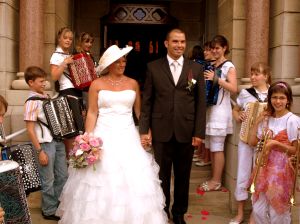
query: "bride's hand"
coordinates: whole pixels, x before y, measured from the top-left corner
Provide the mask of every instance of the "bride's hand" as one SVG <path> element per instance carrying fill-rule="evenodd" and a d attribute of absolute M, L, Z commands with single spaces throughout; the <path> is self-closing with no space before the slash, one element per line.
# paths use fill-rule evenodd
<path fill-rule="evenodd" d="M 148 134 L 144 134 L 140 136 L 142 146 L 145 148 L 148 148 L 150 145 L 150 148 L 152 144 L 152 140 L 150 135 Z"/>

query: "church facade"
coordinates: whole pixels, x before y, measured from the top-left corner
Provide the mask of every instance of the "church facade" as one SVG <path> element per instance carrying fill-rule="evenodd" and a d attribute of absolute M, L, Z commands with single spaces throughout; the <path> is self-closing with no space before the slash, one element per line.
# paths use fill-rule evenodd
<path fill-rule="evenodd" d="M 28 94 L 28 88 L 24 80 L 23 73 L 27 66 L 34 65 L 40 66 L 49 73 L 49 63 L 50 57 L 56 46 L 56 33 L 61 27 L 68 26 L 73 30 L 76 38 L 81 32 L 91 32 L 95 37 L 92 55 L 98 60 L 102 51 L 111 44 L 117 43 L 121 45 L 129 42 L 138 43 L 147 55 L 161 56 L 164 51 L 162 43 L 166 28 L 177 26 L 187 32 L 187 51 L 195 45 L 202 45 L 218 33 L 226 36 L 230 44 L 230 59 L 235 65 L 237 69 L 238 81 L 240 89 L 249 85 L 249 79 L 250 67 L 254 62 L 261 61 L 268 63 L 272 69 L 272 81 L 281 80 L 287 81 L 292 87 L 294 98 L 293 112 L 300 114 L 300 31 L 298 27 L 300 23 L 300 0 L 294 0 L 160 0 L 131 1 L 113 0 L 0 0 L 0 94 L 4 96 L 9 103 L 9 109 L 5 121 L 5 128 L 7 133 L 12 133 L 25 127 L 23 120 L 23 106 Z M 236 173 L 237 162 L 237 147 L 239 131 L 239 126 L 235 124 L 235 133 L 227 138 L 226 155 L 225 185 L 232 193 L 235 188 Z M 28 141 L 26 133 L 15 138 L 14 142 Z M 52 95 L 53 85 L 49 76 L 48 90 Z M 231 193 L 232 202 L 235 198 Z"/>

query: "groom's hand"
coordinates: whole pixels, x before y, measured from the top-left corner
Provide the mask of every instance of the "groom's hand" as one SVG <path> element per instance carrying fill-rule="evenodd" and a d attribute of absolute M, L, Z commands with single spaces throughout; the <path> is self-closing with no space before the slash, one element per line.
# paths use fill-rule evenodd
<path fill-rule="evenodd" d="M 144 148 L 147 148 L 152 145 L 152 140 L 151 135 L 147 134 L 142 134 L 141 136 L 140 134 L 141 143 Z"/>
<path fill-rule="evenodd" d="M 197 137 L 193 137 L 192 140 L 192 146 L 193 146 L 195 147 L 200 146 L 203 141 L 203 139 Z"/>

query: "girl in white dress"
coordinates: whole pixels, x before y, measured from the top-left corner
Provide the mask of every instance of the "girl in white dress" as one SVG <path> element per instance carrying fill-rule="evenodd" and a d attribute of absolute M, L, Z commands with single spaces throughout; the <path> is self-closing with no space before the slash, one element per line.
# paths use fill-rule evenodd
<path fill-rule="evenodd" d="M 152 155 L 145 151 L 141 144 L 139 135 L 134 123 L 132 113 L 133 107 L 138 118 L 140 114 L 140 97 L 139 87 L 136 81 L 123 75 L 127 61 L 124 56 L 133 48 L 129 47 L 121 49 L 114 45 L 107 49 L 101 58 L 97 70 L 104 75 L 93 82 L 89 90 L 89 106 L 86 124 L 86 131 L 100 137 L 103 141 L 101 160 L 95 164 L 96 171 L 92 166 L 82 169 L 69 168 L 69 178 L 64 188 L 57 214 L 61 217 L 60 224 L 80 224 L 85 223 L 96 224 L 165 224 L 169 221 L 164 211 L 165 199 L 160 184 L 158 173 L 159 168 Z"/>
<path fill-rule="evenodd" d="M 206 80 L 213 80 L 218 83 L 219 87 L 218 99 L 216 105 L 210 106 L 207 108 L 206 115 L 206 128 L 205 147 L 210 149 L 212 165 L 212 178 L 208 181 L 205 182 L 199 187 L 204 191 L 221 190 L 221 185 L 222 175 L 225 163 L 224 150 L 225 139 L 227 135 L 233 133 L 232 116 L 232 111 L 230 99 L 230 93 L 237 93 L 237 87 L 236 70 L 232 62 L 228 61 L 225 56 L 225 55 L 229 53 L 229 45 L 227 40 L 223 35 L 218 35 L 213 38 L 211 43 L 213 55 L 216 60 L 214 66 L 222 71 L 220 76 L 216 75 L 216 72 L 209 70 L 204 71 L 204 76 Z"/>
<path fill-rule="evenodd" d="M 249 144 L 255 146 L 262 139 L 264 139 L 263 156 L 263 165 L 255 164 L 253 172 L 251 176 L 250 183 L 255 184 L 254 191 L 252 195 L 252 201 L 253 209 L 252 213 L 256 224 L 264 224 L 268 223 L 275 224 L 291 224 L 291 203 L 290 199 L 293 194 L 294 181 L 295 175 L 295 167 L 292 162 L 291 158 L 297 154 L 297 139 L 299 124 L 299 117 L 290 111 L 293 102 L 292 91 L 289 85 L 283 81 L 277 81 L 270 86 L 268 92 L 268 98 L 267 109 L 257 120 L 251 130 Z M 265 138 L 266 133 L 269 137 Z"/>

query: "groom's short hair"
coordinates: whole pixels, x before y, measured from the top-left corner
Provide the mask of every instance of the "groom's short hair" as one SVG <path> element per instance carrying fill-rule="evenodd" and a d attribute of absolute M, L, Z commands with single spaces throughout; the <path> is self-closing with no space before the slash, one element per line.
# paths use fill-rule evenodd
<path fill-rule="evenodd" d="M 174 28 L 169 31 L 168 32 L 166 36 L 166 40 L 169 40 L 170 36 L 170 35 L 172 32 L 181 33 L 185 34 L 186 33 L 182 30 L 178 28 Z"/>

